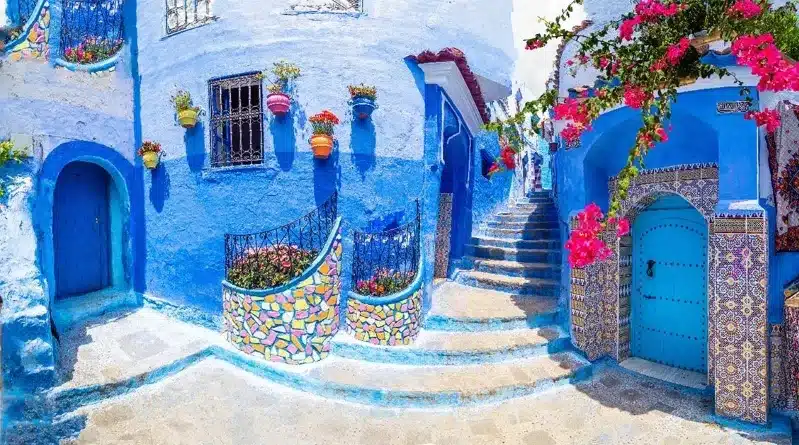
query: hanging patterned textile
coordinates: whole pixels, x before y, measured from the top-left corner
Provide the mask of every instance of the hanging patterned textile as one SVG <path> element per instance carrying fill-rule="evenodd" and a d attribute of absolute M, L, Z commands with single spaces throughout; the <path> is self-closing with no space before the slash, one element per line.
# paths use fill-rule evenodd
<path fill-rule="evenodd" d="M 768 157 L 777 215 L 776 222 L 777 227 L 775 243 L 777 251 L 799 251 L 799 107 L 783 101 L 779 106 L 782 124 L 778 130 L 767 136 Z"/>

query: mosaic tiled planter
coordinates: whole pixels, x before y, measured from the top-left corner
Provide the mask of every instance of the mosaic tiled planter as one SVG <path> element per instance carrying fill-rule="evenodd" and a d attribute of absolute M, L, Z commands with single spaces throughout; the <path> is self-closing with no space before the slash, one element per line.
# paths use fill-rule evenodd
<path fill-rule="evenodd" d="M 266 360 L 295 364 L 306 364 L 324 359 L 330 351 L 332 337 L 337 333 L 339 326 L 338 310 L 341 284 L 340 275 L 340 264 L 342 251 L 340 219 L 335 222 L 333 230 L 319 256 L 303 274 L 280 287 L 264 290 L 246 290 L 223 281 L 223 313 L 225 338 L 240 350 L 248 354 L 263 356 Z"/>
<path fill-rule="evenodd" d="M 347 304 L 346 330 L 357 339 L 371 344 L 392 346 L 397 345 L 407 345 L 413 342 L 420 330 L 422 319 L 423 284 L 421 267 L 412 284 L 406 289 L 395 294 L 383 297 L 364 296 L 354 292 L 350 292 Z"/>

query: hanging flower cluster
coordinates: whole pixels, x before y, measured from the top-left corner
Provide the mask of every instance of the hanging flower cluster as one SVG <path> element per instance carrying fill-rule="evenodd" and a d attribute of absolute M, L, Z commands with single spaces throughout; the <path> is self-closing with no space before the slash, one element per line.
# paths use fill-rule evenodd
<path fill-rule="evenodd" d="M 607 223 L 603 223 L 604 216 L 600 208 L 592 202 L 577 214 L 577 226 L 571 233 L 565 245 L 569 253 L 568 260 L 571 267 L 581 268 L 600 260 L 608 258 L 612 253 L 611 249 L 598 237 L 608 226 L 616 226 L 616 234 L 619 238 L 629 233 L 629 222 L 625 219 L 609 218 Z"/>
<path fill-rule="evenodd" d="M 334 133 L 334 126 L 339 124 L 339 119 L 335 114 L 328 110 L 325 110 L 314 115 L 309 118 L 313 129 L 313 134 L 322 134 L 332 136 Z"/>
<path fill-rule="evenodd" d="M 569 241 L 570 261 L 580 267 L 601 259 L 607 254 L 597 236 L 601 228 L 613 223 L 623 228 L 625 224 L 615 220 L 628 190 L 641 168 L 648 152 L 669 139 L 671 110 L 681 84 L 698 78 L 727 77 L 739 86 L 743 99 L 754 105 L 750 89 L 727 69 L 703 62 L 702 56 L 707 50 L 706 44 L 715 39 L 732 42 L 731 52 L 740 66 L 748 67 L 759 80 L 757 87 L 760 91 L 799 91 L 799 67 L 794 60 L 799 60 L 799 24 L 795 2 L 787 2 L 784 6 L 772 7 L 768 0 L 637 0 L 632 12 L 586 32 L 585 27 L 570 29 L 564 26 L 573 10 L 584 0 L 572 0 L 559 16 L 545 21 L 546 31 L 525 40 L 526 48 L 531 50 L 542 47 L 553 41 L 571 41 L 577 48 L 575 57 L 566 64 L 572 72 L 589 66 L 599 71 L 598 82 L 590 95 L 584 94 L 577 98 L 561 99 L 553 87 L 537 98 L 524 104 L 517 116 L 488 124 L 487 129 L 501 132 L 511 123 L 520 122 L 532 115 L 552 113 L 554 120 L 563 122 L 560 137 L 569 145 L 574 145 L 586 131 L 591 131 L 593 121 L 603 112 L 623 104 L 640 111 L 641 123 L 625 165 L 617 176 L 617 184 L 606 215 L 592 207 L 585 210 L 581 221 Z M 780 125 L 778 112 L 770 109 L 758 109 L 754 109 L 744 117 L 772 132 Z"/>

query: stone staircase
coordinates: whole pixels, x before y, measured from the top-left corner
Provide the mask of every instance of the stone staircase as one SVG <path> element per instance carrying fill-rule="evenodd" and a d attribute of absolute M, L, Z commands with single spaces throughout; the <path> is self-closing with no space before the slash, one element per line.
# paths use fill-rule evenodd
<path fill-rule="evenodd" d="M 483 235 L 473 238 L 465 264 L 469 268 L 456 271 L 452 280 L 434 285 L 432 306 L 425 321 L 425 328 L 412 346 L 382 347 L 357 341 L 346 335 L 336 336 L 332 357 L 309 368 L 303 376 L 326 388 L 336 388 L 339 395 L 349 394 L 351 399 L 372 404 L 396 406 L 449 406 L 490 402 L 531 394 L 556 385 L 588 377 L 591 373 L 590 363 L 571 351 L 568 333 L 558 324 L 561 319 L 557 302 L 559 290 L 561 246 L 554 205 L 547 195 L 539 194 L 517 202 L 485 224 Z"/>

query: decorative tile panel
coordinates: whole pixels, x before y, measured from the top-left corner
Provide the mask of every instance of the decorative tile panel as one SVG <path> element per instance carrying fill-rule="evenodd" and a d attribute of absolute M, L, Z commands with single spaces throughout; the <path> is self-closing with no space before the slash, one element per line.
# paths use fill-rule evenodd
<path fill-rule="evenodd" d="M 452 203 L 453 195 L 450 193 L 440 193 L 438 219 L 436 230 L 436 243 L 435 252 L 434 275 L 437 278 L 446 278 L 448 274 L 451 237 L 452 211 Z"/>
<path fill-rule="evenodd" d="M 45 2 L 39 14 L 39 18 L 27 33 L 24 40 L 12 48 L 8 48 L 6 53 L 10 61 L 14 61 L 38 59 L 44 60 L 49 58 L 50 49 L 48 44 L 50 29 L 50 7 L 49 2 Z"/>

